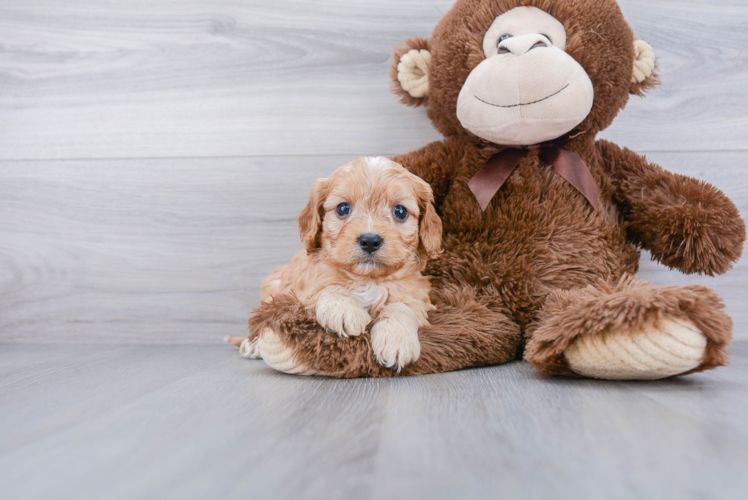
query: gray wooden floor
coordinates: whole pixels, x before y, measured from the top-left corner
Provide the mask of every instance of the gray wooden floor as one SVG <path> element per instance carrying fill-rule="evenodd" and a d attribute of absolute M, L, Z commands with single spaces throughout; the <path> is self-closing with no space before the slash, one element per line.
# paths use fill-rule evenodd
<path fill-rule="evenodd" d="M 242 0 L 126 0 L 3 0 L 0 4 L 0 496 L 14 498 L 380 498 L 384 497 L 529 498 L 742 498 L 748 486 L 748 307 L 748 266 L 745 259 L 723 278 L 687 277 L 642 259 L 641 277 L 663 284 L 706 284 L 721 294 L 736 324 L 732 367 L 679 380 L 646 384 L 539 379 L 524 363 L 414 379 L 340 381 L 296 378 L 272 372 L 261 362 L 244 361 L 219 340 L 225 335 L 242 335 L 248 314 L 258 301 L 259 283 L 273 267 L 285 263 L 299 246 L 295 221 L 314 179 L 357 156 L 400 153 L 439 138 L 422 111 L 401 106 L 388 91 L 391 47 L 410 35 L 427 36 L 452 0 Z M 734 199 L 744 215 L 748 215 L 748 7 L 746 0 L 621 0 L 623 10 L 638 35 L 655 46 L 664 85 L 644 99 L 635 98 L 603 136 L 645 154 L 667 168 L 712 182 Z"/>
<path fill-rule="evenodd" d="M 0 450 L 0 484 L 4 498 L 286 498 L 290 499 L 467 498 L 650 499 L 691 498 L 746 498 L 748 455 L 748 343 L 739 343 L 731 368 L 672 381 L 633 383 L 542 379 L 524 363 L 447 374 L 391 380 L 336 380 L 296 377 L 274 372 L 260 361 L 240 360 L 228 346 L 120 346 L 80 345 L 74 350 L 52 345 L 12 345 L 0 351 Z"/>

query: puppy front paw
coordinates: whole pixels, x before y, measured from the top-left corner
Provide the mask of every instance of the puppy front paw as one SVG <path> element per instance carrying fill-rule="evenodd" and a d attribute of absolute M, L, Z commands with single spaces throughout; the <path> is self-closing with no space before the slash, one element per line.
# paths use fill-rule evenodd
<path fill-rule="evenodd" d="M 384 367 L 394 369 L 399 373 L 403 367 L 416 361 L 420 355 L 420 343 L 418 337 L 418 327 L 416 322 L 407 317 L 395 316 L 382 318 L 371 327 L 371 341 L 374 354 L 377 362 Z"/>
<path fill-rule="evenodd" d="M 334 299 L 330 298 L 325 298 L 318 301 L 316 307 L 316 315 L 318 323 L 325 329 L 336 334 L 341 337 L 357 336 L 363 334 L 371 321 L 371 317 L 355 299 L 346 297 L 338 297 Z"/>

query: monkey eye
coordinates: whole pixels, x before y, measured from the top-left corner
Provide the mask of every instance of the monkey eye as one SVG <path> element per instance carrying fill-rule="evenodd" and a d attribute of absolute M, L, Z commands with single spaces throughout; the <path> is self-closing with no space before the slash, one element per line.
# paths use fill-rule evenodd
<path fill-rule="evenodd" d="M 408 212 L 406 208 L 401 205 L 398 205 L 394 207 L 393 211 L 393 215 L 396 219 L 400 221 L 404 221 L 408 216 Z"/>
<path fill-rule="evenodd" d="M 344 202 L 339 204 L 336 208 L 336 213 L 339 217 L 344 218 L 348 216 L 351 212 L 351 206 L 348 202 Z"/>
<path fill-rule="evenodd" d="M 499 45 L 504 41 L 512 37 L 512 35 L 508 35 L 508 34 L 506 35 L 502 35 L 499 39 L 497 45 Z"/>

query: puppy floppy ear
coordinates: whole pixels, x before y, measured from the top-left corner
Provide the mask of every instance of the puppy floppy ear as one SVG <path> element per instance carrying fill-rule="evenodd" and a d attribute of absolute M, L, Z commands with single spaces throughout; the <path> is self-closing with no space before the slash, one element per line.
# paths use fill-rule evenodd
<path fill-rule="evenodd" d="M 647 91 L 660 84 L 659 78 L 656 69 L 656 58 L 652 46 L 642 40 L 636 40 L 634 43 L 634 49 L 635 57 L 632 78 L 631 82 L 630 93 L 638 96 L 643 97 Z"/>
<path fill-rule="evenodd" d="M 419 237 L 421 246 L 430 259 L 438 257 L 442 252 L 442 222 L 434 207 L 434 196 L 431 188 L 426 182 L 414 175 L 414 180 L 413 180 L 421 211 L 421 215 L 419 223 Z"/>
<path fill-rule="evenodd" d="M 429 73 L 428 69 L 431 61 L 431 56 L 428 39 L 416 37 L 405 40 L 404 45 L 394 49 L 393 64 L 390 71 L 390 76 L 392 80 L 392 92 L 400 97 L 400 101 L 407 105 L 416 107 L 426 103 L 429 87 Z"/>
<path fill-rule="evenodd" d="M 323 204 L 327 195 L 329 184 L 328 179 L 318 179 L 314 185 L 307 204 L 298 217 L 298 223 L 301 239 L 307 252 L 311 252 L 322 245 L 320 238 L 322 230 L 322 222 L 324 213 L 323 208 Z"/>

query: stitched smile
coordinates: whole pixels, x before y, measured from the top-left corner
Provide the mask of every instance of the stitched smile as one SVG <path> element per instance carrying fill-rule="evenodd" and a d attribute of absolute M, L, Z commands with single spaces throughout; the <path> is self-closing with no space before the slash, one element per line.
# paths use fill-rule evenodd
<path fill-rule="evenodd" d="M 558 91 L 542 99 L 535 101 L 527 103 L 523 103 L 511 105 L 499 105 L 490 103 L 483 100 L 476 96 L 474 96 L 476 99 L 488 105 L 496 107 L 505 108 L 510 108 L 530 105 L 544 101 L 560 93 L 564 90 L 569 87 L 570 84 L 568 84 Z"/>

